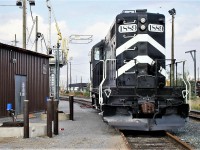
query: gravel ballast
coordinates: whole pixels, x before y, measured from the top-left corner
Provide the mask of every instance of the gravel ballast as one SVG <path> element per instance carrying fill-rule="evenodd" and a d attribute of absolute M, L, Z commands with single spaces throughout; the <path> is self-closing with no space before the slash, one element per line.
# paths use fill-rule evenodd
<path fill-rule="evenodd" d="M 198 121 L 192 120 L 194 119 L 188 119 L 190 120 L 186 123 L 185 127 L 183 127 L 179 129 L 173 131 L 173 135 L 174 134 L 178 137 L 183 141 L 190 144 L 190 145 L 195 148 L 193 149 L 200 150 L 200 122 Z"/>

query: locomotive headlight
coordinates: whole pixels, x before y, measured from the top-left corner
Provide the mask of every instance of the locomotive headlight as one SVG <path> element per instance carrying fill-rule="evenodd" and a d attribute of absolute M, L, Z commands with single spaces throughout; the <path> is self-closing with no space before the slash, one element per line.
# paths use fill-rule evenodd
<path fill-rule="evenodd" d="M 147 28 L 146 27 L 145 25 L 141 25 L 140 29 L 143 31 Z"/>
<path fill-rule="evenodd" d="M 140 22 L 143 23 L 147 22 L 146 21 L 146 19 L 145 18 L 141 18 Z"/>

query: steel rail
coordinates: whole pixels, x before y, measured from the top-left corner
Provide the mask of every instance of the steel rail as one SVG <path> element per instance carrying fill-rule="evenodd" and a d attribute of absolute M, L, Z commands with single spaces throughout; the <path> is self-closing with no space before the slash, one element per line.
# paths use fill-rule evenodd
<path fill-rule="evenodd" d="M 186 143 L 182 141 L 176 136 L 175 136 L 168 132 L 166 132 L 166 135 L 169 137 L 174 140 L 185 148 L 189 150 L 190 150 L 194 149 L 189 145 Z"/>
<path fill-rule="evenodd" d="M 189 117 L 196 120 L 200 121 L 200 111 L 195 110 L 191 110 L 189 114 Z"/>

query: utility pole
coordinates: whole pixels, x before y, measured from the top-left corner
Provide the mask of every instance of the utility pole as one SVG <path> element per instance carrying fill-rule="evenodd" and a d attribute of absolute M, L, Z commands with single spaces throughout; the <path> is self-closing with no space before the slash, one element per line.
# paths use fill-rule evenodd
<path fill-rule="evenodd" d="M 14 41 L 12 41 L 10 42 L 14 42 L 14 46 L 16 47 L 18 42 L 20 41 L 17 41 L 16 37 L 16 33 L 15 35 L 15 37 Z"/>
<path fill-rule="evenodd" d="M 174 56 L 174 17 L 175 19 L 174 15 L 176 14 L 176 10 L 174 8 L 168 11 L 171 16 L 172 14 L 172 38 L 171 53 L 171 66 L 172 64 L 171 69 L 171 75 L 172 83 L 171 81 L 173 87 L 174 85 L 174 65 L 175 61 Z"/>
<path fill-rule="evenodd" d="M 83 91 L 82 80 L 82 75 L 81 78 L 81 91 Z"/>
<path fill-rule="evenodd" d="M 35 50 L 37 53 L 38 41 L 38 34 L 37 36 L 38 32 L 38 16 L 36 16 L 36 35 L 35 39 L 36 37 L 35 41 L 36 39 L 35 44 Z"/>
<path fill-rule="evenodd" d="M 71 72 L 71 60 L 70 62 L 70 92 L 71 90 L 71 86 L 72 82 L 71 81 L 72 81 Z"/>
<path fill-rule="evenodd" d="M 22 6 L 23 10 L 23 16 L 22 14 L 23 22 L 22 31 L 23 31 L 22 35 L 23 39 L 23 48 L 26 49 L 26 1 L 28 0 L 18 0 L 16 3 L 17 6 Z M 30 7 L 31 6 L 35 6 L 35 0 L 29 0 Z"/>
<path fill-rule="evenodd" d="M 68 91 L 68 60 L 66 66 L 67 64 L 67 93 Z"/>
<path fill-rule="evenodd" d="M 26 0 L 23 0 L 23 48 L 26 49 Z"/>
<path fill-rule="evenodd" d="M 187 51 L 184 53 L 190 53 L 194 63 L 194 74 L 195 88 L 195 97 L 196 95 L 196 50 L 190 50 L 192 51 Z M 194 56 L 193 54 L 194 52 Z"/>
<path fill-rule="evenodd" d="M 59 49 L 60 45 L 61 44 L 57 43 L 56 58 L 56 62 L 55 67 L 56 71 L 55 76 L 56 80 L 55 78 L 56 83 L 56 87 L 55 90 L 56 88 L 55 95 L 56 93 L 55 97 L 59 102 L 59 82 L 60 70 L 59 63 L 60 65 L 59 53 Z"/>
<path fill-rule="evenodd" d="M 49 51 L 51 48 L 51 5 L 50 0 L 46 0 L 48 9 L 49 11 L 49 34 L 48 47 Z"/>

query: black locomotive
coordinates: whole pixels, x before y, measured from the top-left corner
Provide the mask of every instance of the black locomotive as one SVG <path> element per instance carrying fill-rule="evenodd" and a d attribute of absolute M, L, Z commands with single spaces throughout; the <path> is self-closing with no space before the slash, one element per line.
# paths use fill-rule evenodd
<path fill-rule="evenodd" d="M 115 20 L 105 39 L 94 45 L 91 51 L 91 92 L 92 102 L 95 107 L 100 110 L 104 120 L 109 124 L 120 129 L 137 130 L 149 131 L 152 130 L 164 130 L 177 128 L 184 125 L 188 117 L 189 107 L 185 99 L 187 96 L 187 90 L 184 85 L 180 86 L 176 85 L 174 77 L 175 72 L 174 68 L 172 73 L 171 66 L 176 64 L 175 60 L 171 61 L 170 68 L 170 80 L 172 77 L 173 81 L 167 81 L 165 50 L 165 16 L 157 13 L 147 13 L 147 10 L 138 10 L 134 11 L 124 11 L 116 16 Z M 172 83 L 167 87 L 166 82 Z"/>

